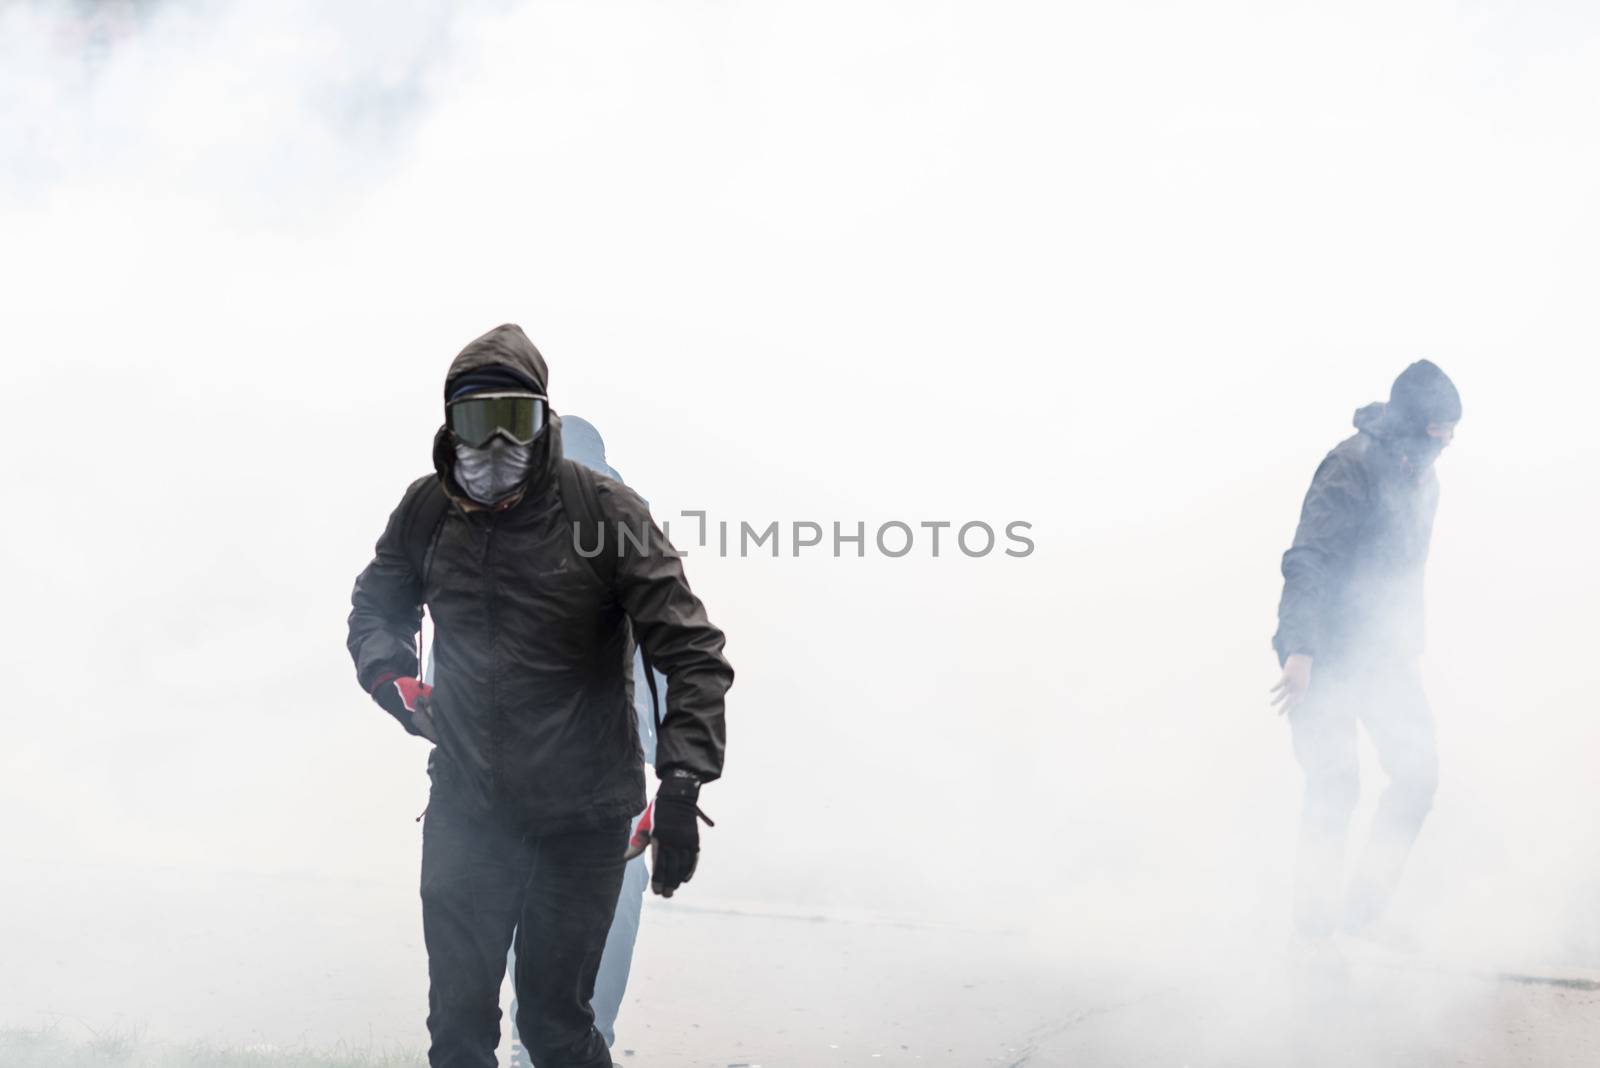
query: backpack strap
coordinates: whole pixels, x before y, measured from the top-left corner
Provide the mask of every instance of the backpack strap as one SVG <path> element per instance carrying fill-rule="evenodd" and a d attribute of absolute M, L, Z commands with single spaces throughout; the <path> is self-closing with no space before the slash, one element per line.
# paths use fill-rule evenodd
<path fill-rule="evenodd" d="M 575 547 L 607 589 L 614 589 L 617 569 L 617 545 L 608 543 L 606 526 L 599 501 L 594 472 L 582 464 L 563 458 L 558 469 L 560 499 L 570 521 L 574 524 Z"/>
<path fill-rule="evenodd" d="M 558 482 L 562 505 L 574 526 L 575 547 L 607 589 L 615 590 L 618 570 L 618 546 L 614 541 L 621 535 L 614 529 L 609 536 L 599 500 L 595 471 L 570 459 L 563 458 L 558 469 Z M 652 711 L 659 731 L 664 718 L 655 678 L 655 668 L 643 647 L 638 646 L 650 695 Z"/>
<path fill-rule="evenodd" d="M 425 585 L 435 545 L 449 506 L 449 500 L 437 476 L 428 476 L 413 485 L 401 503 L 401 539 L 403 550 L 420 587 Z"/>

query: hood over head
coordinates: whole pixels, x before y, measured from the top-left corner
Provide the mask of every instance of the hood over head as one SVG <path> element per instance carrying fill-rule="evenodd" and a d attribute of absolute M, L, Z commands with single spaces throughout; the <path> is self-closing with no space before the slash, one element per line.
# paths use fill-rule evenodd
<path fill-rule="evenodd" d="M 1451 379 L 1434 362 L 1424 359 L 1412 363 L 1396 378 L 1391 389 L 1388 418 L 1398 433 L 1413 436 L 1425 434 L 1429 424 L 1455 423 L 1461 418 L 1462 408 L 1460 395 Z"/>
<path fill-rule="evenodd" d="M 508 373 L 536 392 L 546 395 L 548 388 L 548 370 L 544 358 L 519 325 L 508 323 L 499 326 L 478 337 L 463 348 L 453 361 L 446 378 L 444 393 L 446 401 L 450 398 L 459 380 L 470 372 L 481 371 Z"/>
<path fill-rule="evenodd" d="M 468 344 L 453 360 L 445 381 L 444 396 L 447 402 L 465 379 L 487 385 L 495 381 L 515 382 L 540 394 L 548 395 L 548 370 L 544 358 L 519 326 L 507 323 L 494 328 Z M 532 461 L 524 489 L 536 492 L 547 482 L 556 463 L 562 456 L 560 419 L 551 409 L 545 429 L 534 441 Z M 448 492 L 459 498 L 467 496 L 453 477 L 455 457 L 452 437 L 446 426 L 441 426 L 435 436 L 433 452 L 434 465 Z M 524 492 L 508 497 L 507 508 L 528 494 Z"/>
<path fill-rule="evenodd" d="M 1437 365 L 1425 359 L 1410 364 L 1394 381 L 1389 402 L 1374 402 L 1357 410 L 1353 421 L 1356 429 L 1391 443 L 1410 438 L 1426 438 L 1428 425 L 1459 422 L 1462 412 L 1461 400 L 1455 385 Z"/>

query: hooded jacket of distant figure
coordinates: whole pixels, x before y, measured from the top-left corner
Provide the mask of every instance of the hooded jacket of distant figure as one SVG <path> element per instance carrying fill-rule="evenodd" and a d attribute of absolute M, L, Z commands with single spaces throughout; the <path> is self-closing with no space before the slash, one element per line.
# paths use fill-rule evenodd
<path fill-rule="evenodd" d="M 1294 654 L 1305 654 L 1320 662 L 1343 662 L 1355 659 L 1405 660 L 1420 655 L 1423 643 L 1423 580 L 1439 493 L 1438 480 L 1431 463 L 1415 466 L 1407 454 L 1408 446 L 1419 440 L 1414 427 L 1399 425 L 1388 404 L 1377 402 L 1357 410 L 1353 420 L 1358 432 L 1335 447 L 1318 467 L 1303 505 L 1293 544 L 1282 559 L 1284 582 L 1274 647 L 1281 661 Z"/>

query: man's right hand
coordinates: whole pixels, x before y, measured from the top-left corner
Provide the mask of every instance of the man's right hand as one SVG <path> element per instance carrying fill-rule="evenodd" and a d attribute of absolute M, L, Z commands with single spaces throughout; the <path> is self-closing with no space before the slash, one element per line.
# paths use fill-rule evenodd
<path fill-rule="evenodd" d="M 1271 702 L 1280 716 L 1295 706 L 1304 696 L 1309 687 L 1311 679 L 1312 658 L 1305 654 L 1292 654 L 1285 661 L 1281 678 L 1271 690 Z"/>
<path fill-rule="evenodd" d="M 413 677 L 397 677 L 381 680 L 371 693 L 375 701 L 398 720 L 410 732 L 423 737 L 434 744 L 438 742 L 432 714 L 432 687 Z"/>

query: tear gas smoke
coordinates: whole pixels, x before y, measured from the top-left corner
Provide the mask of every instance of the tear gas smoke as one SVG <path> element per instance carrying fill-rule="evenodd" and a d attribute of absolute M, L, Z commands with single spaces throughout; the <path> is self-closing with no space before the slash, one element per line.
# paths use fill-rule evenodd
<path fill-rule="evenodd" d="M 417 1045 L 425 996 L 415 871 L 425 752 L 352 686 L 342 635 L 350 585 L 403 486 L 425 471 L 448 357 L 492 323 L 520 320 L 551 361 L 551 407 L 588 416 L 656 514 L 888 520 L 1027 520 L 1027 557 L 691 554 L 686 566 L 737 664 L 727 773 L 702 799 L 717 821 L 688 892 L 646 909 L 622 1043 L 659 1062 L 883 1063 L 1400 1063 L 1461 1056 L 1556 1063 L 1594 1039 L 1592 995 L 1485 980 L 1600 969 L 1594 788 L 1595 397 L 1594 316 L 1600 15 L 1485 4 L 1303 8 L 1003 5 L 158 4 L 62 5 L 0 4 L 0 234 L 0 343 L 13 471 L 5 536 L 8 745 L 0 748 L 0 1030 L 56 1018 L 220 1043 Z M 1278 570 L 1308 478 L 1362 405 L 1419 355 L 1436 359 L 1460 385 L 1469 412 L 1438 464 L 1442 491 L 1428 572 L 1425 677 L 1439 729 L 1440 789 L 1393 908 L 1438 972 L 1364 970 L 1343 990 L 1296 990 L 1282 978 L 1301 778 L 1267 699 Z M 1364 742 L 1359 843 L 1383 776 Z"/>

